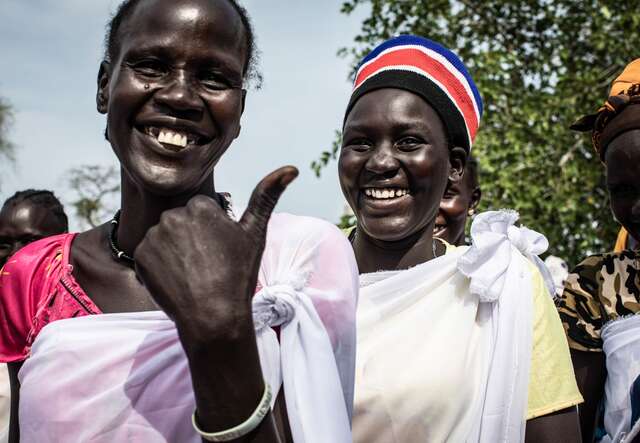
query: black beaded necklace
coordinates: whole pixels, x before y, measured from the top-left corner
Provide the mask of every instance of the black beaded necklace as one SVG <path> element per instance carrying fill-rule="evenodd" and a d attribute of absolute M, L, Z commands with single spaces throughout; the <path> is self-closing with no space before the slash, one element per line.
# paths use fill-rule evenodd
<path fill-rule="evenodd" d="M 114 259 L 133 265 L 135 264 L 134 258 L 130 256 L 120 249 L 117 240 L 117 230 L 120 218 L 121 210 L 119 209 L 111 220 L 110 223 L 111 225 L 108 238 L 110 250 Z M 226 193 L 218 193 L 222 207 L 231 219 L 235 219 L 232 207 L 230 194 Z"/>

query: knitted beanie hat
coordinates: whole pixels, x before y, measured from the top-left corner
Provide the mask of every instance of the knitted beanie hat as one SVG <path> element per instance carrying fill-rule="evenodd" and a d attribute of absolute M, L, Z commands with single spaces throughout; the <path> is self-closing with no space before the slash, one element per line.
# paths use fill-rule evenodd
<path fill-rule="evenodd" d="M 476 86 L 466 68 L 458 56 L 443 46 L 426 38 L 410 35 L 402 35 L 386 41 L 375 48 L 362 60 L 356 73 L 353 91 L 345 113 L 345 120 L 358 99 L 368 92 L 383 88 L 396 88 L 406 90 L 420 96 L 436 110 L 445 125 L 451 143 L 470 151 L 478 129 L 483 110 L 482 100 Z"/>

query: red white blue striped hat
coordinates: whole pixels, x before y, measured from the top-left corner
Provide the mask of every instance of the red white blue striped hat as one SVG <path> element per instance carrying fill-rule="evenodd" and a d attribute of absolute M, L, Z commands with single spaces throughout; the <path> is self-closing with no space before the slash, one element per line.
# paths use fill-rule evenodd
<path fill-rule="evenodd" d="M 353 91 L 345 115 L 345 119 L 358 99 L 369 91 L 384 88 L 399 88 L 418 94 L 434 108 L 443 120 L 452 144 L 470 150 L 477 133 L 483 110 L 482 99 L 476 86 L 463 63 L 456 54 L 441 45 L 426 38 L 410 35 L 402 35 L 386 41 L 375 48 L 363 59 L 357 71 Z"/>

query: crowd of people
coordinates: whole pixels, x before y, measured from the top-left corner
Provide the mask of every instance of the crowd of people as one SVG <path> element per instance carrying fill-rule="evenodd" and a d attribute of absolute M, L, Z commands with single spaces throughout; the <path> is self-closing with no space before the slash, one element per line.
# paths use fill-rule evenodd
<path fill-rule="evenodd" d="M 239 135 L 246 94 L 245 81 L 254 68 L 256 47 L 249 13 L 234 0 L 124 0 L 108 25 L 105 55 L 98 72 L 96 105 L 107 121 L 105 136 L 121 166 L 121 208 L 107 223 L 82 233 L 70 233 L 63 207 L 50 191 L 20 191 L 5 202 L 0 214 L 0 436 L 10 442 L 381 442 L 640 442 L 640 302 L 640 105 L 640 59 L 630 63 L 615 81 L 603 105 L 571 127 L 589 133 L 605 171 L 613 216 L 623 227 L 614 251 L 587 257 L 559 283 L 539 257 L 549 246 L 544 234 L 520 225 L 515 210 L 476 212 L 482 195 L 478 161 L 470 154 L 483 116 L 482 97 L 463 61 L 449 49 L 422 36 L 400 35 L 381 43 L 361 60 L 345 111 L 338 168 L 341 189 L 356 218 L 356 226 L 343 232 L 326 221 L 272 211 L 299 171 L 287 165 L 269 174 L 256 186 L 244 214 L 233 214 L 230 195 L 216 191 L 214 173 L 217 162 Z"/>

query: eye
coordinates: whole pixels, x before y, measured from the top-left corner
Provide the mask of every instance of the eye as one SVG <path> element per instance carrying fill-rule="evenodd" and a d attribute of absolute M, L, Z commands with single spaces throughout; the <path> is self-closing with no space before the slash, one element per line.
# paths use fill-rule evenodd
<path fill-rule="evenodd" d="M 412 151 L 417 149 L 426 142 L 420 138 L 413 136 L 407 136 L 402 138 L 396 142 L 396 147 L 403 151 Z"/>
<path fill-rule="evenodd" d="M 169 67 L 164 63 L 158 59 L 153 58 L 149 58 L 127 64 L 128 66 L 138 74 L 146 77 L 153 78 L 158 78 L 164 75 L 170 71 Z"/>
<path fill-rule="evenodd" d="M 366 139 L 360 139 L 356 138 L 346 142 L 343 147 L 359 152 L 364 152 L 368 150 L 372 147 L 372 143 Z"/>
<path fill-rule="evenodd" d="M 200 80 L 204 87 L 211 90 L 217 90 L 215 91 L 230 89 L 234 87 L 233 84 L 227 77 L 220 73 L 215 71 L 206 71 L 200 74 Z"/>

